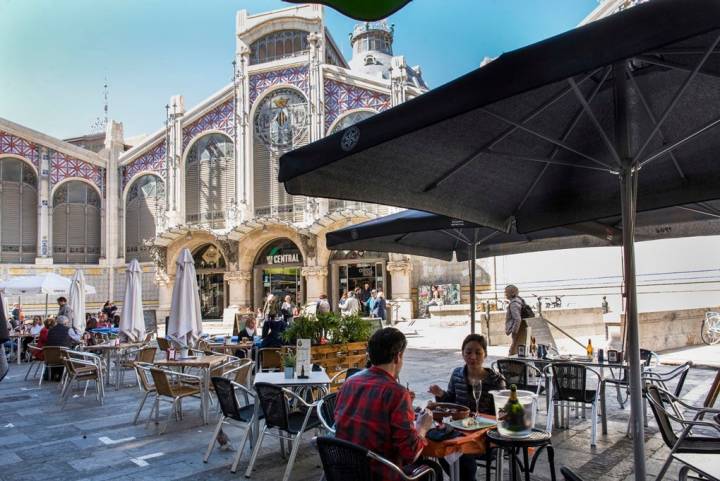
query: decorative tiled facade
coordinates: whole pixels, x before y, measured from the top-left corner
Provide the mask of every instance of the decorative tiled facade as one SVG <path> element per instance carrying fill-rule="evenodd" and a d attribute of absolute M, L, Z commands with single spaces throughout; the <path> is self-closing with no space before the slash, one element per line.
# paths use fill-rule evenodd
<path fill-rule="evenodd" d="M 105 169 L 100 167 L 83 161 L 66 155 L 60 152 L 52 151 L 50 154 L 50 182 L 52 187 L 66 178 L 75 177 L 85 179 L 98 187 L 100 191 L 104 194 L 105 190 Z"/>
<path fill-rule="evenodd" d="M 251 104 L 266 90 L 274 85 L 283 84 L 287 84 L 294 85 L 307 94 L 308 90 L 308 70 L 307 66 L 298 66 L 275 71 L 254 74 L 250 76 L 249 83 L 250 91 L 250 95 L 249 99 Z"/>
<path fill-rule="evenodd" d="M 122 182 L 121 189 L 123 189 L 136 173 L 143 171 L 152 171 L 157 173 L 164 178 L 165 174 L 165 142 L 161 141 L 147 152 L 122 168 Z"/>
<path fill-rule="evenodd" d="M 34 143 L 4 131 L 0 130 L 0 154 L 11 154 L 26 158 L 36 167 L 39 168 L 40 155 L 39 150 L 39 146 Z"/>
<path fill-rule="evenodd" d="M 234 100 L 231 99 L 216 107 L 191 124 L 183 128 L 183 151 L 191 141 L 199 134 L 208 130 L 219 130 L 225 132 L 233 139 L 234 133 L 234 124 L 233 120 L 234 106 Z"/>
<path fill-rule="evenodd" d="M 346 111 L 362 108 L 372 109 L 379 112 L 390 108 L 391 104 L 391 99 L 389 95 L 329 79 L 325 79 L 324 85 L 325 107 L 325 126 L 327 130 L 336 119 Z"/>

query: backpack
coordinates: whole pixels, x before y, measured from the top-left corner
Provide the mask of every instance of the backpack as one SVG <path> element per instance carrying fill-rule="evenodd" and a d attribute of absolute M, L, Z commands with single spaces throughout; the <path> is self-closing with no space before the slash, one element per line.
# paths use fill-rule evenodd
<path fill-rule="evenodd" d="M 522 303 L 521 312 L 521 318 L 523 319 L 530 318 L 534 318 L 535 314 L 531 307 L 525 303 L 524 299 L 521 298 Z"/>

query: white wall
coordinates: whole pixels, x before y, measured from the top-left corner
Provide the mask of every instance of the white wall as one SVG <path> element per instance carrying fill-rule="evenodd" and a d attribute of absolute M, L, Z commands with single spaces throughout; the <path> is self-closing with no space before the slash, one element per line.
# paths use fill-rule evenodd
<path fill-rule="evenodd" d="M 622 254 L 619 247 L 575 249 L 497 257 L 498 290 L 510 283 L 516 284 L 521 290 L 521 295 L 530 303 L 536 301 L 532 294 L 546 296 L 563 295 L 563 304 L 573 307 L 596 307 L 601 305 L 603 295 L 607 295 L 611 311 L 618 314 L 621 309 Z M 638 275 L 639 308 L 641 312 L 712 306 L 720 304 L 720 236 L 673 239 L 636 243 L 636 263 Z"/>

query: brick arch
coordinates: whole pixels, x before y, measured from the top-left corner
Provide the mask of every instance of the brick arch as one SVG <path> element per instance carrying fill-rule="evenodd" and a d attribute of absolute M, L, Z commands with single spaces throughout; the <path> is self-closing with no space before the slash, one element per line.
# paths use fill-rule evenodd
<path fill-rule="evenodd" d="M 304 265 L 308 265 L 309 259 L 309 253 L 306 247 L 303 234 L 295 228 L 289 225 L 279 223 L 260 226 L 245 234 L 238 244 L 238 267 L 240 271 L 251 271 L 260 252 L 266 247 L 268 243 L 281 238 L 287 238 L 296 244 L 302 255 Z"/>
<path fill-rule="evenodd" d="M 180 254 L 184 248 L 188 248 L 192 253 L 200 247 L 207 244 L 211 244 L 217 248 L 225 260 L 226 270 L 230 268 L 229 259 L 231 258 L 216 237 L 207 231 L 187 229 L 187 232 L 192 234 L 192 238 L 189 240 L 182 236 L 167 247 L 166 262 L 167 274 L 173 278 L 176 273 L 176 263 Z"/>

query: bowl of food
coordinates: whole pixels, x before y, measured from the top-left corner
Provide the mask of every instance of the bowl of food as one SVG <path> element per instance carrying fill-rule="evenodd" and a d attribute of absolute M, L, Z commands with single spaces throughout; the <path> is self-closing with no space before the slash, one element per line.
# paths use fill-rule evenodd
<path fill-rule="evenodd" d="M 465 406 L 453 403 L 433 402 L 429 402 L 426 408 L 432 412 L 433 418 L 436 422 L 442 422 L 444 418 L 450 417 L 454 420 L 461 420 L 467 418 L 470 413 L 470 409 Z"/>

